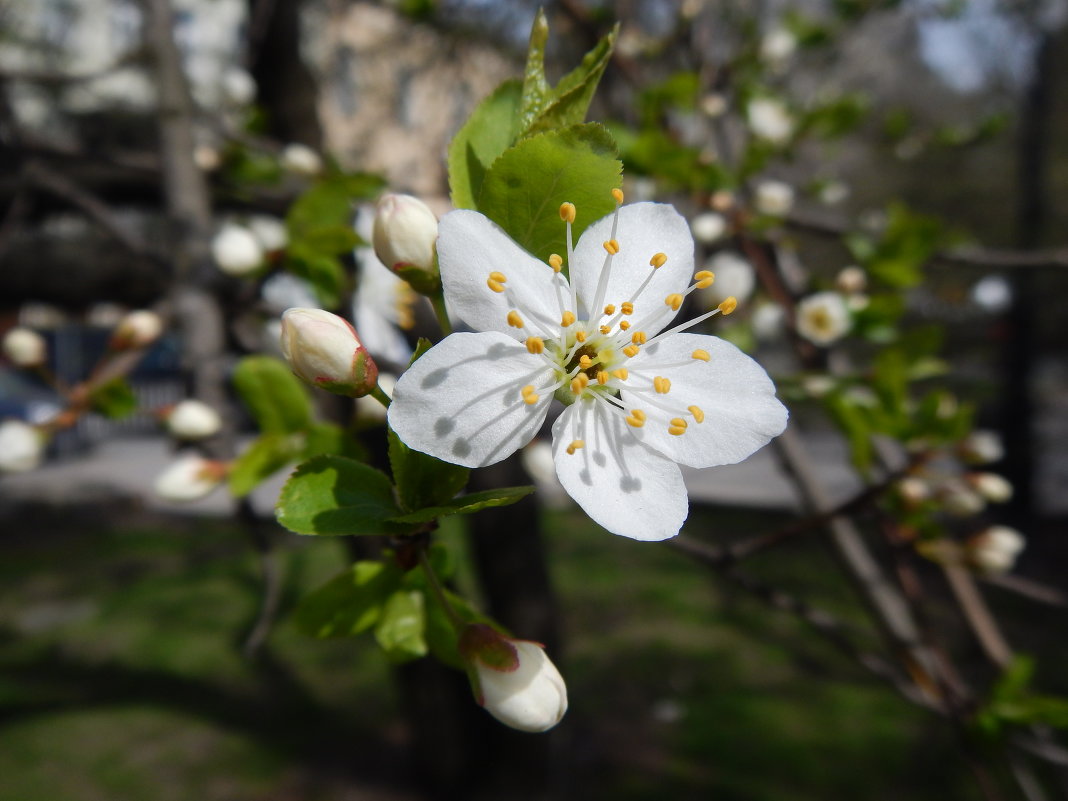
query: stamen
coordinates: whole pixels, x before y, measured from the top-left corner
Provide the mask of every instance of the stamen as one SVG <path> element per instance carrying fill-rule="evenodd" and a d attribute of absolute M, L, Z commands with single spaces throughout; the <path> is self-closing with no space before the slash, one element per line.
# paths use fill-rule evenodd
<path fill-rule="evenodd" d="M 617 240 L 613 239 L 603 242 L 603 247 L 609 254 L 614 255 L 618 254 L 620 250 L 620 246 Z"/>
<path fill-rule="evenodd" d="M 657 376 L 653 380 L 653 385 L 656 392 L 660 394 L 666 394 L 670 391 L 671 383 L 667 377 Z"/>
<path fill-rule="evenodd" d="M 545 348 L 544 341 L 539 337 L 535 336 L 531 336 L 524 342 L 529 353 L 534 354 L 540 354 L 544 352 Z"/>
<path fill-rule="evenodd" d="M 644 412 L 639 409 L 633 409 L 625 419 L 628 424 L 636 428 L 641 428 L 645 423 L 647 418 Z"/>
<path fill-rule="evenodd" d="M 718 309 L 722 314 L 727 315 L 731 313 L 737 308 L 738 302 L 735 297 L 732 296 L 727 298 L 719 304 Z"/>
<path fill-rule="evenodd" d="M 640 345 L 647 343 L 647 336 L 646 332 L 642 331 L 635 331 L 631 336 L 631 340 L 633 344 Z"/>
<path fill-rule="evenodd" d="M 576 318 L 574 313 L 569 310 L 565 310 L 562 316 L 560 325 L 565 328 L 571 325 L 575 322 Z"/>
<path fill-rule="evenodd" d="M 696 273 L 694 277 L 697 289 L 703 289 L 712 285 L 714 281 L 715 277 L 713 272 L 707 270 L 703 270 Z"/>
<path fill-rule="evenodd" d="M 615 313 L 616 308 L 613 304 L 609 304 L 604 307 L 604 315 L 611 315 Z"/>
<path fill-rule="evenodd" d="M 524 402 L 528 405 L 533 405 L 537 403 L 540 397 L 535 391 L 534 385 L 527 385 L 522 388 L 521 393 Z"/>
<path fill-rule="evenodd" d="M 621 189 L 617 188 L 612 188 L 611 193 L 617 203 L 622 204 L 624 200 L 624 195 Z"/>
<path fill-rule="evenodd" d="M 636 344 L 632 344 L 627 346 L 623 349 L 624 354 L 629 357 L 633 357 L 638 354 L 640 349 Z"/>
<path fill-rule="evenodd" d="M 629 315 L 633 314 L 634 308 L 633 303 L 629 302 L 625 302 L 621 304 L 621 313 L 624 315 Z"/>
<path fill-rule="evenodd" d="M 678 293 L 672 293 L 665 297 L 664 301 L 665 305 L 669 306 L 674 311 L 678 311 L 683 301 L 683 295 Z"/>
<path fill-rule="evenodd" d="M 607 371 L 602 370 L 597 372 L 596 381 L 597 379 L 598 384 L 603 386 L 607 384 L 609 379 L 609 375 Z"/>
<path fill-rule="evenodd" d="M 548 262 L 555 274 L 561 272 L 562 268 L 562 258 L 558 254 L 554 253 L 549 256 Z"/>
<path fill-rule="evenodd" d="M 693 351 L 691 355 L 693 359 L 702 361 L 706 362 L 710 361 L 710 355 L 706 350 L 698 349 Z"/>
<path fill-rule="evenodd" d="M 622 381 L 628 380 L 629 373 L 626 368 L 620 368 L 615 370 L 611 373 L 614 377 Z"/>
<path fill-rule="evenodd" d="M 580 395 L 589 384 L 589 377 L 584 373 L 580 372 L 571 382 L 570 387 L 573 394 Z"/>
<path fill-rule="evenodd" d="M 583 448 L 585 444 L 584 440 L 576 439 L 567 446 L 566 451 L 569 455 L 573 455 L 579 449 Z"/>
<path fill-rule="evenodd" d="M 592 367 L 593 363 L 588 355 L 583 354 L 580 358 L 579 363 L 581 369 L 586 370 Z"/>
<path fill-rule="evenodd" d="M 523 328 L 524 326 L 523 320 L 517 310 L 511 310 L 507 316 L 507 321 L 510 327 Z"/>
<path fill-rule="evenodd" d="M 657 252 L 650 260 L 650 265 L 654 270 L 660 268 L 667 260 L 667 256 L 662 252 Z"/>
<path fill-rule="evenodd" d="M 687 422 L 682 418 L 674 418 L 670 420 L 670 424 L 667 433 L 678 436 L 684 434 L 687 429 Z"/>
<path fill-rule="evenodd" d="M 504 283 L 507 279 L 502 273 L 494 271 L 496 272 L 491 272 L 487 280 L 487 286 L 493 291 L 497 293 L 501 293 L 505 291 Z"/>
<path fill-rule="evenodd" d="M 631 322 L 624 320 L 619 323 L 620 330 L 624 331 L 628 330 L 631 326 Z"/>
<path fill-rule="evenodd" d="M 695 419 L 698 424 L 703 422 L 705 416 L 703 410 L 699 407 L 695 405 L 692 405 L 687 407 Z"/>
<path fill-rule="evenodd" d="M 576 341 L 581 343 L 586 341 L 587 335 L 585 331 L 579 331 L 575 332 Z"/>
<path fill-rule="evenodd" d="M 599 328 L 601 335 L 608 335 L 611 330 L 611 326 L 607 325 L 603 325 Z"/>
<path fill-rule="evenodd" d="M 559 208 L 559 214 L 561 219 L 566 223 L 571 224 L 575 222 L 577 211 L 575 205 L 570 202 L 563 202 Z"/>

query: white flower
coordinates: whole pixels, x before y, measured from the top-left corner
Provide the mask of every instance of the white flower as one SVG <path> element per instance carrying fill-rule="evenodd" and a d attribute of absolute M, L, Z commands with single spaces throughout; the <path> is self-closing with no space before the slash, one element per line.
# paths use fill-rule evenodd
<path fill-rule="evenodd" d="M 223 94 L 227 102 L 239 106 L 247 105 L 254 100 L 257 87 L 254 79 L 249 72 L 239 67 L 230 67 L 223 75 L 221 83 Z"/>
<path fill-rule="evenodd" d="M 352 325 L 339 316 L 320 309 L 304 308 L 292 308 L 283 313 L 280 342 L 283 355 L 296 375 L 307 382 L 334 393 L 356 397 L 368 394 L 376 385 L 378 373 L 377 366 L 359 339 Z"/>
<path fill-rule="evenodd" d="M 755 98 L 748 103 L 746 111 L 750 129 L 755 136 L 777 145 L 785 144 L 793 136 L 795 125 L 794 119 L 782 102 L 771 98 Z"/>
<path fill-rule="evenodd" d="M 205 172 L 211 172 L 218 169 L 222 163 L 222 158 L 217 148 L 207 144 L 200 144 L 195 147 L 193 154 L 193 158 L 194 162 L 199 169 Z"/>
<path fill-rule="evenodd" d="M 182 440 L 194 440 L 207 438 L 217 434 L 223 424 L 219 414 L 214 408 L 203 402 L 195 399 L 186 399 L 175 405 L 170 411 L 166 418 L 166 425 L 172 435 Z"/>
<path fill-rule="evenodd" d="M 999 461 L 1004 457 L 1004 448 L 1001 436 L 995 431 L 982 429 L 971 432 L 958 446 L 961 459 L 969 464 L 978 465 L 987 464 Z"/>
<path fill-rule="evenodd" d="M 845 335 L 851 327 L 851 315 L 841 295 L 835 292 L 818 292 L 803 299 L 797 306 L 796 325 L 799 334 L 817 345 L 828 346 Z"/>
<path fill-rule="evenodd" d="M 992 526 L 974 537 L 967 543 L 966 555 L 973 565 L 983 572 L 994 574 L 1006 572 L 1012 568 L 1019 554 L 1024 548 L 1026 543 L 1022 534 L 1015 529 L 1005 526 Z"/>
<path fill-rule="evenodd" d="M 752 330 L 757 339 L 764 341 L 774 340 L 780 336 L 784 329 L 784 310 L 778 303 L 766 302 L 757 306 L 753 311 L 751 321 Z"/>
<path fill-rule="evenodd" d="M 989 472 L 979 472 L 968 475 L 965 480 L 986 500 L 993 503 L 1005 503 L 1013 497 L 1013 484 L 1001 475 Z"/>
<path fill-rule="evenodd" d="M 727 223 L 723 215 L 712 212 L 706 212 L 694 217 L 690 224 L 692 234 L 695 240 L 703 244 L 711 244 L 723 236 L 727 230 Z"/>
<path fill-rule="evenodd" d="M 575 206 L 565 202 L 560 211 L 567 224 L 569 282 L 555 253 L 546 264 L 528 254 L 482 214 L 461 209 L 441 219 L 438 249 L 445 299 L 451 317 L 482 333 L 453 333 L 422 357 L 399 379 L 388 415 L 390 425 L 409 446 L 453 463 L 474 467 L 497 463 L 530 441 L 545 420 L 554 397 L 567 406 L 553 426 L 554 460 L 562 486 L 594 520 L 613 533 L 641 540 L 660 540 L 676 535 L 687 515 L 687 497 L 678 463 L 698 468 L 740 462 L 783 430 L 787 416 L 764 369 L 734 346 L 715 337 L 680 332 L 713 314 L 734 310 L 733 299 L 692 321 L 665 331 L 687 294 L 713 283 L 707 270 L 692 274 L 694 245 L 686 221 L 670 205 L 634 203 L 591 225 L 573 249 L 570 245 Z"/>
<path fill-rule="evenodd" d="M 161 317 L 154 312 L 147 310 L 137 310 L 128 313 L 120 320 L 113 333 L 109 345 L 116 350 L 132 349 L 144 347 L 155 341 L 161 334 L 163 330 L 163 322 Z"/>
<path fill-rule="evenodd" d="M 782 217 L 789 213 L 793 206 L 795 195 L 793 187 L 784 182 L 776 180 L 763 180 L 755 186 L 754 205 L 761 214 L 778 217 Z"/>
<path fill-rule="evenodd" d="M 387 194 L 379 199 L 374 220 L 372 240 L 376 256 L 388 268 L 396 272 L 403 270 L 402 276 L 410 281 L 419 277 L 417 273 L 425 274 L 436 289 L 438 272 L 435 253 L 435 245 L 438 233 L 438 219 L 425 203 L 413 196 L 402 194 Z"/>
<path fill-rule="evenodd" d="M 263 249 L 268 253 L 272 253 L 284 250 L 288 243 L 288 232 L 284 221 L 268 215 L 256 215 L 249 218 L 247 222 L 247 227 L 255 237 Z"/>
<path fill-rule="evenodd" d="M 166 500 L 176 502 L 185 502 L 197 500 L 208 495 L 222 483 L 226 473 L 226 466 L 219 462 L 206 459 L 197 455 L 188 455 L 179 458 L 170 465 L 157 477 L 154 487 L 156 493 Z"/>
<path fill-rule="evenodd" d="M 818 198 L 823 204 L 831 206 L 839 204 L 848 198 L 850 194 L 850 190 L 848 185 L 841 181 L 831 180 L 822 185 L 818 191 Z"/>
<path fill-rule="evenodd" d="M 280 158 L 280 163 L 283 169 L 300 175 L 311 176 L 317 175 L 323 168 L 322 158 L 316 151 L 305 145 L 298 143 L 290 143 L 283 149 Z"/>
<path fill-rule="evenodd" d="M 867 287 L 867 276 L 864 270 L 856 265 L 844 267 L 835 278 L 835 285 L 839 292 L 848 295 L 855 295 L 864 292 Z"/>
<path fill-rule="evenodd" d="M 566 686 L 561 674 L 545 653 L 544 647 L 537 643 L 504 637 L 485 625 L 470 625 L 461 633 L 460 650 L 470 665 L 478 703 L 500 722 L 514 729 L 529 732 L 543 732 L 555 726 L 563 718 L 568 706 Z"/>
<path fill-rule="evenodd" d="M 0 472 L 28 472 L 39 466 L 43 455 L 45 441 L 41 433 L 33 426 L 18 420 L 6 420 L 0 424 Z"/>
<path fill-rule="evenodd" d="M 42 366 L 47 360 L 47 343 L 41 335 L 31 329 L 23 327 L 14 327 L 7 332 L 3 339 L 2 348 L 5 355 L 17 367 L 26 368 Z"/>
<path fill-rule="evenodd" d="M 790 31 L 784 28 L 775 28 L 764 35 L 760 43 L 760 58 L 774 66 L 778 66 L 789 59 L 796 52 L 798 44 L 795 35 Z"/>
<path fill-rule="evenodd" d="M 233 223 L 225 223 L 212 241 L 212 255 L 221 272 L 234 276 L 244 276 L 256 271 L 264 264 L 265 256 L 264 249 L 259 240 L 249 228 Z"/>
<path fill-rule="evenodd" d="M 725 301 L 728 297 L 733 297 L 741 304 L 748 300 L 755 288 L 756 277 L 752 265 L 744 258 L 733 252 L 724 251 L 717 254 L 706 264 L 706 268 L 714 273 L 715 280 L 706 293 L 708 300 L 715 304 Z"/>
<path fill-rule="evenodd" d="M 726 97 L 720 93 L 713 92 L 702 97 L 699 104 L 702 112 L 711 119 L 715 119 L 721 117 L 728 109 L 728 102 Z"/>

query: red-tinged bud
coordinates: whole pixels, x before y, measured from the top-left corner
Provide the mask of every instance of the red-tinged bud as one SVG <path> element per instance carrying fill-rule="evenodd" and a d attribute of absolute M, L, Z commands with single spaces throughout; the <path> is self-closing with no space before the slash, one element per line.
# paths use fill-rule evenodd
<path fill-rule="evenodd" d="M 414 289 L 423 294 L 435 293 L 440 290 L 440 278 L 436 254 L 436 242 L 438 234 L 438 220 L 426 204 L 413 196 L 401 194 L 386 194 L 378 202 L 373 227 L 372 239 L 375 252 L 381 262 L 411 284 Z"/>
<path fill-rule="evenodd" d="M 309 383 L 334 393 L 354 397 L 363 397 L 373 390 L 378 381 L 378 369 L 371 356 L 361 343 L 353 326 L 341 317 L 323 310 L 307 308 L 292 308 L 283 313 L 280 342 L 282 353 L 297 376 Z"/>
<path fill-rule="evenodd" d="M 161 334 L 163 330 L 163 322 L 159 315 L 151 311 L 145 310 L 138 310 L 126 314 L 120 321 L 113 332 L 109 345 L 114 350 L 131 350 L 145 347 L 155 341 Z"/>

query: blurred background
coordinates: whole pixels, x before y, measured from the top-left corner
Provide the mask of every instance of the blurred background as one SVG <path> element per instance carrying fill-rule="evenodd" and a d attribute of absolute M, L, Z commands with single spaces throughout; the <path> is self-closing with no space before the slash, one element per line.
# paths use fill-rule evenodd
<path fill-rule="evenodd" d="M 368 257 L 350 249 L 283 274 L 270 267 L 251 281 L 220 265 L 210 238 L 232 220 L 284 219 L 310 187 L 345 180 L 349 221 L 383 189 L 420 196 L 439 214 L 449 209 L 446 147 L 476 105 L 503 80 L 521 75 L 531 23 L 540 4 L 521 0 L 3 0 L 0 4 L 0 332 L 28 326 L 47 339 L 49 373 L 69 387 L 90 373 L 127 310 L 154 307 L 174 322 L 128 376 L 134 404 L 122 414 L 85 414 L 52 438 L 42 467 L 0 479 L 0 801 L 123 799 L 416 799 L 425 798 L 742 799 L 1039 798 L 1068 796 L 1062 750 L 1038 767 L 1036 796 L 984 739 L 910 703 L 858 666 L 856 655 L 814 636 L 809 606 L 829 611 L 846 632 L 862 632 L 867 616 L 823 541 L 800 537 L 747 563 L 745 580 L 699 569 L 682 552 L 608 536 L 546 483 L 531 505 L 445 525 L 441 534 L 459 556 L 457 582 L 522 636 L 548 642 L 568 682 L 572 710 L 553 734 L 537 738 L 502 729 L 470 703 L 464 677 L 419 663 L 391 666 L 369 638 L 314 640 L 292 626 L 293 606 L 359 555 L 343 542 L 297 537 L 274 524 L 272 510 L 285 470 L 239 500 L 221 492 L 184 505 L 158 496 L 152 483 L 177 452 L 156 413 L 192 394 L 224 410 L 224 429 L 209 455 L 227 459 L 256 433 L 227 379 L 239 354 L 277 351 L 277 315 L 290 305 L 327 305 L 362 319 L 353 277 Z M 1036 681 L 1048 694 L 1067 693 L 1068 331 L 1068 4 L 1062 0 L 549 1 L 548 76 L 556 81 L 618 21 L 618 42 L 588 117 L 608 123 L 624 158 L 627 199 L 670 200 L 692 221 L 769 181 L 785 183 L 791 199 L 763 232 L 798 286 L 827 286 L 858 257 L 855 236 L 877 238 L 905 214 L 932 220 L 921 279 L 901 290 L 903 325 L 938 327 L 948 371 L 936 381 L 974 408 L 978 426 L 1000 433 L 1005 452 L 993 467 L 1013 483 L 1013 498 L 983 519 L 1016 527 L 1028 540 L 1014 573 L 982 585 L 1009 641 L 1036 660 Z M 804 503 L 771 450 L 740 466 L 688 476 L 692 510 L 686 529 L 722 545 L 790 524 Z M 736 323 L 714 331 L 751 350 L 795 395 L 812 467 L 837 501 L 863 488 L 845 440 L 821 412 L 788 340 L 762 335 L 751 277 Z M 66 405 L 53 383 L 0 362 L 0 418 L 44 424 Z M 969 680 L 993 681 L 950 598 L 921 566 L 928 610 Z M 758 123 L 742 98 L 777 97 L 792 114 L 790 144 L 765 151 L 746 144 Z M 733 250 L 730 233 L 694 230 L 702 259 Z M 350 414 L 335 398 L 315 398 L 324 420 Z M 513 527 L 529 538 L 516 550 L 497 544 Z M 406 339 L 433 324 L 417 306 Z M 892 545 L 875 543 L 878 558 L 893 563 Z M 539 453 L 529 453 L 526 468 L 539 479 Z M 330 303 L 313 271 L 329 273 Z M 270 281 L 293 272 L 307 282 Z"/>

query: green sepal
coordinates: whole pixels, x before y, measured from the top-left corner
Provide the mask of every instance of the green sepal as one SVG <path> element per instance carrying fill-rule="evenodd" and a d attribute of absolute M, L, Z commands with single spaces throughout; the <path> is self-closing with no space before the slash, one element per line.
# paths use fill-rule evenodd
<path fill-rule="evenodd" d="M 458 514 L 470 514 L 486 508 L 505 506 L 515 503 L 536 490 L 532 485 L 487 490 L 462 496 L 438 505 L 419 509 L 413 512 L 392 518 L 390 522 L 409 524 L 414 524 L 428 522 L 442 516 Z"/>
<path fill-rule="evenodd" d="M 236 390 L 261 431 L 265 433 L 291 433 L 307 429 L 311 423 L 311 407 L 306 390 L 284 362 L 268 356 L 250 356 L 241 360 L 234 371 L 233 380 Z"/>
<path fill-rule="evenodd" d="M 293 619 L 299 630 L 310 636 L 321 638 L 353 636 L 369 629 L 380 621 L 385 600 L 400 587 L 404 573 L 391 561 L 360 561 L 303 598 L 297 607 Z"/>
<path fill-rule="evenodd" d="M 403 533 L 411 529 L 389 523 L 400 513 L 394 501 L 392 484 L 384 474 L 358 461 L 337 456 L 323 454 L 300 465 L 283 487 L 276 508 L 277 521 L 284 527 L 296 533 L 331 536 L 392 533 Z"/>

